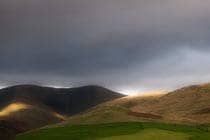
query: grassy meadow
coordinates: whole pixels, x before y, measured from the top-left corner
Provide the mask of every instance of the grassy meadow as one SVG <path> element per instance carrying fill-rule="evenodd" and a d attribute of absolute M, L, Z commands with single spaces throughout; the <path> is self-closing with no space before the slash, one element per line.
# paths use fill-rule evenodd
<path fill-rule="evenodd" d="M 185 125 L 171 124 L 167 124 L 151 122 L 129 122 L 127 123 L 115 123 L 103 124 L 81 125 L 71 125 L 67 124 L 64 126 L 59 126 L 51 128 L 45 128 L 38 130 L 25 133 L 17 136 L 15 140 L 73 140 L 129 140 L 185 140 L 210 140 L 210 127 L 206 125 L 193 126 Z"/>

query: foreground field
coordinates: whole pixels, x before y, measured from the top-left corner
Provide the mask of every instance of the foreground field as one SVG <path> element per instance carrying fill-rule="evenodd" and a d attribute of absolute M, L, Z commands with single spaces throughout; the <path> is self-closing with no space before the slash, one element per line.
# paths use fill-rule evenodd
<path fill-rule="evenodd" d="M 106 138 L 99 139 L 102 140 L 130 140 L 128 139 L 133 140 L 139 140 L 141 138 L 143 140 L 167 140 L 165 139 L 172 140 L 186 140 L 190 138 L 190 135 L 188 135 L 183 133 L 179 133 L 165 130 L 153 129 L 148 129 L 144 130 L 134 134 L 118 136 L 114 136 Z"/>
<path fill-rule="evenodd" d="M 129 123 L 114 123 L 106 124 L 84 125 L 69 125 L 61 126 L 50 128 L 46 128 L 39 130 L 23 134 L 17 136 L 16 140 L 58 140 L 56 139 L 63 140 L 120 140 L 128 140 L 126 139 L 135 140 L 140 140 L 138 139 L 145 140 L 210 140 L 210 130 L 208 126 L 189 126 L 185 125 L 167 124 L 147 122 L 142 123 L 136 122 L 131 122 Z"/>

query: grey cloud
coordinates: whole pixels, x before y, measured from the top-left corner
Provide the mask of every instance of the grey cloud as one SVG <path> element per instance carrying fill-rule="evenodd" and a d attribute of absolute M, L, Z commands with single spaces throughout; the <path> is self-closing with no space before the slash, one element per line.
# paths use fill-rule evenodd
<path fill-rule="evenodd" d="M 209 16 L 210 12 L 209 5 L 210 1 L 182 0 L 173 1 L 159 0 L 91 0 L 87 1 L 83 0 L 15 0 L 0 1 L 0 4 L 0 39 L 0 68 L 1 84 L 25 83 L 34 83 L 66 85 L 94 84 L 101 84 L 115 89 L 124 87 L 133 88 L 137 88 L 143 86 L 146 88 L 154 88 L 161 87 L 170 88 L 180 84 L 174 77 L 178 77 L 186 83 L 190 83 L 183 75 L 187 72 L 192 81 L 199 79 L 199 74 L 209 74 L 205 71 L 209 68 L 207 63 L 200 69 L 195 70 L 200 64 L 195 60 L 202 60 L 204 55 L 206 59 L 210 59 L 204 52 L 209 52 L 210 20 Z M 170 68 L 166 67 L 171 63 L 175 63 L 181 69 L 174 71 L 175 67 Z M 167 84 L 159 77 L 167 77 L 168 81 L 172 81 Z M 192 60 L 184 58 L 191 55 Z M 158 84 L 152 81 L 160 81 Z M 125 84 L 130 82 L 130 86 Z M 174 72 L 174 76 L 170 75 Z M 191 61 L 189 66 L 188 61 Z"/>

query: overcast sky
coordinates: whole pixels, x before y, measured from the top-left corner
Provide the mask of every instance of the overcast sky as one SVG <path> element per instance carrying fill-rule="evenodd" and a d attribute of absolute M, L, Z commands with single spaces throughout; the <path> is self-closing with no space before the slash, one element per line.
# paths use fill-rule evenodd
<path fill-rule="evenodd" d="M 149 90 L 168 89 L 173 89 L 190 84 L 205 82 L 210 82 L 210 0 L 103 0 L 0 0 L 0 86 L 6 86 L 20 84 L 33 84 L 48 85 L 60 87 L 68 87 L 95 84 L 127 93 L 132 92 L 140 92 Z"/>

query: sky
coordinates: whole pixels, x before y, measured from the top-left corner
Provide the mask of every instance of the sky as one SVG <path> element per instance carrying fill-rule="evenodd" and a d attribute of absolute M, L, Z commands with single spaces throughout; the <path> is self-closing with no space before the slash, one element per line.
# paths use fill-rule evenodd
<path fill-rule="evenodd" d="M 134 93 L 155 90 L 170 90 L 191 84 L 210 82 L 210 15 L 210 0 L 113 0 L 7 0 L 0 0 L 0 87 L 22 84 L 34 84 L 61 87 L 70 87 L 88 85 L 100 85 L 124 93 Z"/>

